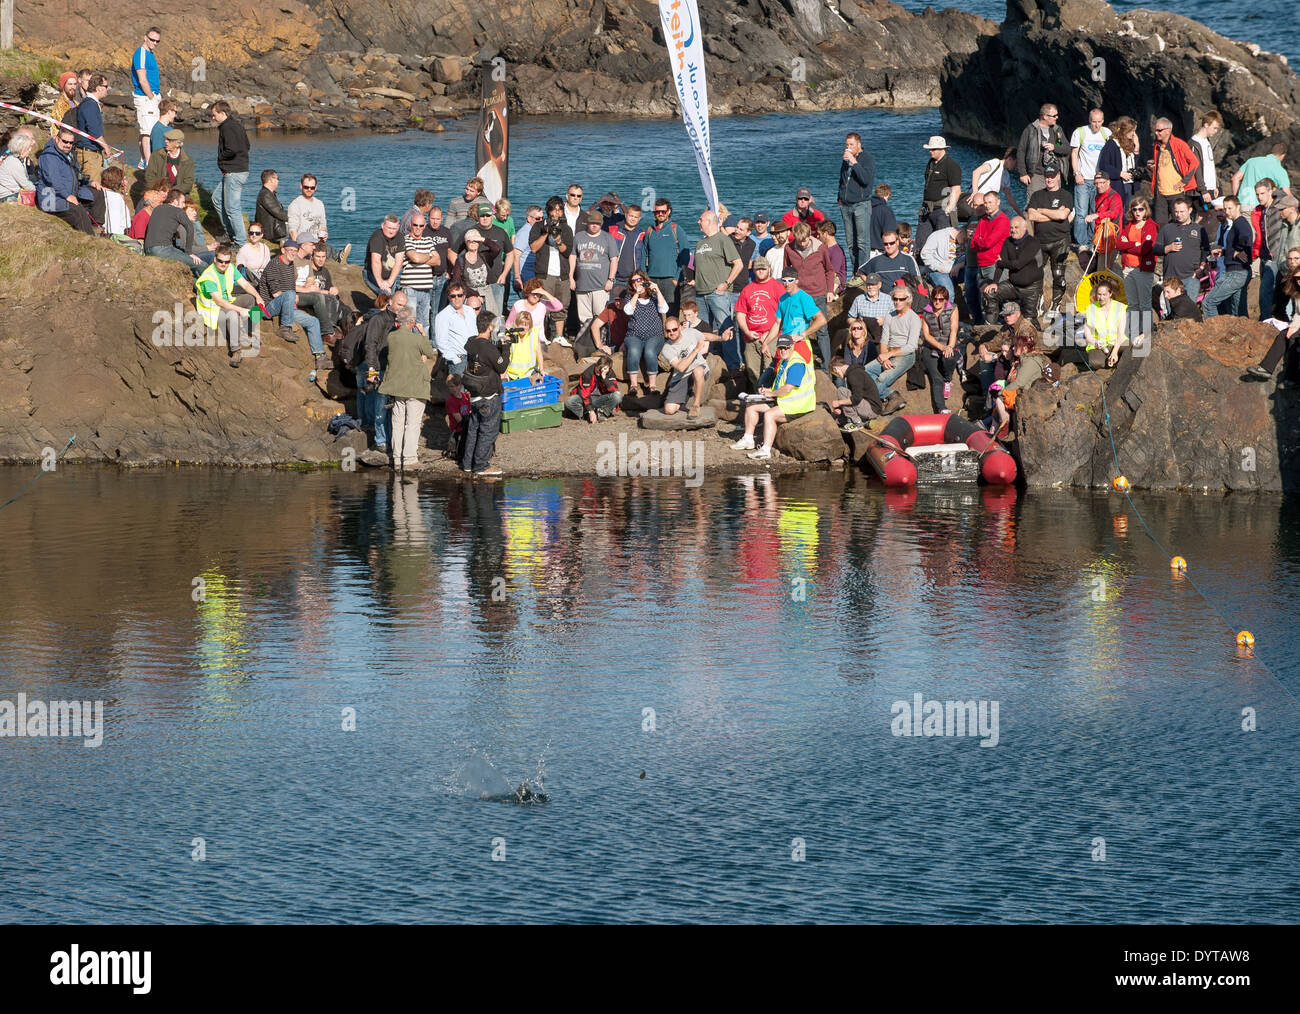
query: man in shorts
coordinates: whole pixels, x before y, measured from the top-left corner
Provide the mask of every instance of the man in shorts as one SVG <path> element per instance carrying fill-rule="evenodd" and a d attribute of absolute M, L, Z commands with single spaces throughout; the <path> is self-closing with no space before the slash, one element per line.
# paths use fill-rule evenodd
<path fill-rule="evenodd" d="M 151 130 L 159 120 L 160 79 L 154 51 L 161 40 L 160 29 L 151 26 L 147 31 L 143 43 L 134 53 L 132 59 L 133 102 L 138 126 L 140 158 L 137 169 L 145 169 L 151 155 Z"/>

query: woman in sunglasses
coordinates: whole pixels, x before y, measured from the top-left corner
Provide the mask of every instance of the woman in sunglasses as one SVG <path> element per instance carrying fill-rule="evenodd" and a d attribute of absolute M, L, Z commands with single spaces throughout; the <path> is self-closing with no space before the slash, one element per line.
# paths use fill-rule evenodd
<path fill-rule="evenodd" d="M 668 304 L 658 287 L 644 271 L 637 271 L 629 279 L 629 290 L 624 302 L 623 311 L 628 318 L 627 334 L 624 340 L 625 360 L 625 372 L 632 396 L 657 395 L 658 357 L 665 344 L 663 316 L 668 310 Z M 645 377 L 644 389 L 637 381 L 637 372 L 643 372 Z"/>

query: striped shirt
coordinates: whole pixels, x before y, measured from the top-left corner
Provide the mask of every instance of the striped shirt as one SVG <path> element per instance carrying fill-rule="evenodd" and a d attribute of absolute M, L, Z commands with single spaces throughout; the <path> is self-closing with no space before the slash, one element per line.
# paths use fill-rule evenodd
<path fill-rule="evenodd" d="M 423 291 L 432 289 L 434 278 L 432 266 L 428 263 L 420 264 L 407 260 L 402 268 L 402 287 Z M 418 237 L 408 233 L 405 238 L 405 246 L 408 253 L 413 252 L 424 255 L 433 253 L 435 248 L 434 239 L 426 234 Z"/>

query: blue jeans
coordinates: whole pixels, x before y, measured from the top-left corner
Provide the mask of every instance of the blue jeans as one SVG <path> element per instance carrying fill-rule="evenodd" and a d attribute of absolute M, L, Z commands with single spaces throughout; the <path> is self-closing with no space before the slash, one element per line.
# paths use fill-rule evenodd
<path fill-rule="evenodd" d="M 405 287 L 401 290 L 406 294 L 408 303 L 415 315 L 414 322 L 422 327 L 426 336 L 432 339 L 432 319 L 433 315 L 431 307 L 433 294 L 433 290 L 422 290 Z"/>
<path fill-rule="evenodd" d="M 213 193 L 213 203 L 218 219 L 237 248 L 248 242 L 242 209 L 242 190 L 248 178 L 248 171 L 232 173 L 223 173 L 220 184 Z"/>
<path fill-rule="evenodd" d="M 946 289 L 949 295 L 950 304 L 955 299 L 956 293 L 956 287 L 952 278 L 949 274 L 938 271 L 931 271 L 928 276 L 931 283 L 942 287 Z"/>
<path fill-rule="evenodd" d="M 895 364 L 891 369 L 883 370 L 878 359 L 873 361 L 865 367 L 865 371 L 875 380 L 879 392 L 882 398 L 888 397 L 892 392 L 890 386 L 893 381 L 906 374 L 915 361 L 915 353 L 909 353 L 895 357 Z"/>
<path fill-rule="evenodd" d="M 463 356 L 456 360 L 446 359 L 448 366 L 448 374 L 454 374 L 463 375 L 467 362 L 467 356 Z"/>
<path fill-rule="evenodd" d="M 1259 307 L 1259 319 L 1264 320 L 1272 317 L 1272 308 L 1275 290 L 1277 265 L 1275 260 L 1260 261 Z"/>
<path fill-rule="evenodd" d="M 870 221 L 871 217 L 871 203 L 869 199 L 851 204 L 841 204 L 840 208 L 844 230 L 843 246 L 850 261 L 850 274 L 854 273 L 869 260 Z"/>
<path fill-rule="evenodd" d="M 322 341 L 320 320 L 303 310 L 297 309 L 296 293 L 286 289 L 278 296 L 265 303 L 268 316 L 278 317 L 280 326 L 286 326 L 286 316 L 295 323 L 303 327 L 307 334 L 310 348 L 313 354 L 321 355 L 325 352 Z"/>
<path fill-rule="evenodd" d="M 376 295 L 381 294 L 381 290 L 367 263 L 363 268 L 363 280 L 367 287 Z M 400 272 L 394 281 L 392 290 L 386 294 L 391 295 L 400 289 L 401 274 Z"/>
<path fill-rule="evenodd" d="M 376 390 L 372 392 L 365 391 L 368 368 L 367 363 L 361 363 L 356 369 L 357 387 L 357 412 L 363 428 L 372 427 L 374 434 L 374 443 L 376 448 L 388 446 L 387 398 Z M 381 372 L 377 383 L 382 383 L 383 373 Z"/>
<path fill-rule="evenodd" d="M 830 368 L 830 340 L 828 326 L 825 325 L 816 332 L 816 339 L 821 358 L 820 367 L 829 374 Z M 812 298 L 825 319 L 829 319 L 826 296 Z"/>
<path fill-rule="evenodd" d="M 1084 245 L 1090 243 L 1090 227 L 1085 218 L 1089 212 L 1090 204 L 1095 195 L 1095 184 L 1091 181 L 1086 181 L 1082 184 L 1077 184 L 1074 189 L 1074 207 L 1075 219 L 1073 225 L 1073 235 L 1076 245 Z"/>
<path fill-rule="evenodd" d="M 500 430 L 502 415 L 502 397 L 494 396 L 471 401 L 471 414 L 467 417 L 461 451 L 460 467 L 464 471 L 480 472 L 488 468 Z"/>
<path fill-rule="evenodd" d="M 1234 309 L 1238 295 L 1244 290 L 1251 276 L 1250 270 L 1226 270 L 1219 274 L 1213 286 L 1202 302 L 1203 318 L 1208 319 L 1219 315 L 1221 303 L 1228 303 L 1230 310 Z"/>
<path fill-rule="evenodd" d="M 498 316 L 504 314 L 505 284 L 501 283 L 490 282 L 486 294 L 485 307 Z"/>
<path fill-rule="evenodd" d="M 973 255 L 968 255 L 967 264 L 964 269 L 963 288 L 963 296 L 972 321 L 977 324 L 985 323 L 982 308 L 982 299 L 979 289 L 980 274 Z"/>
<path fill-rule="evenodd" d="M 665 338 L 661 335 L 646 339 L 635 336 L 629 331 L 624 340 L 625 368 L 626 375 L 630 381 L 643 364 L 646 375 L 652 378 L 659 372 L 658 357 L 665 343 Z"/>
<path fill-rule="evenodd" d="M 150 247 L 145 250 L 146 255 L 175 261 L 184 264 L 196 277 L 203 271 L 203 265 L 195 265 L 189 255 L 173 246 L 160 246 Z"/>
<path fill-rule="evenodd" d="M 712 293 L 701 295 L 697 294 L 701 319 L 712 325 L 715 335 L 721 335 L 728 325 L 735 326 L 732 317 L 737 295 L 730 291 L 722 294 Z M 738 369 L 742 362 L 738 330 L 727 343 L 718 343 L 714 347 L 721 356 L 728 370 Z"/>

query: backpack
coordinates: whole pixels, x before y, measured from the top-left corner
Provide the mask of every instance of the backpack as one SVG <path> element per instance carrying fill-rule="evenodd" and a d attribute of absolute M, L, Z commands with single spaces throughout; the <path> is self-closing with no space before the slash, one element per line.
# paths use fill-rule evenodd
<path fill-rule="evenodd" d="M 472 398 L 481 398 L 495 393 L 494 379 L 499 375 L 489 365 L 479 362 L 475 354 L 467 351 L 467 357 L 462 380 L 465 388 L 470 394 Z"/>

